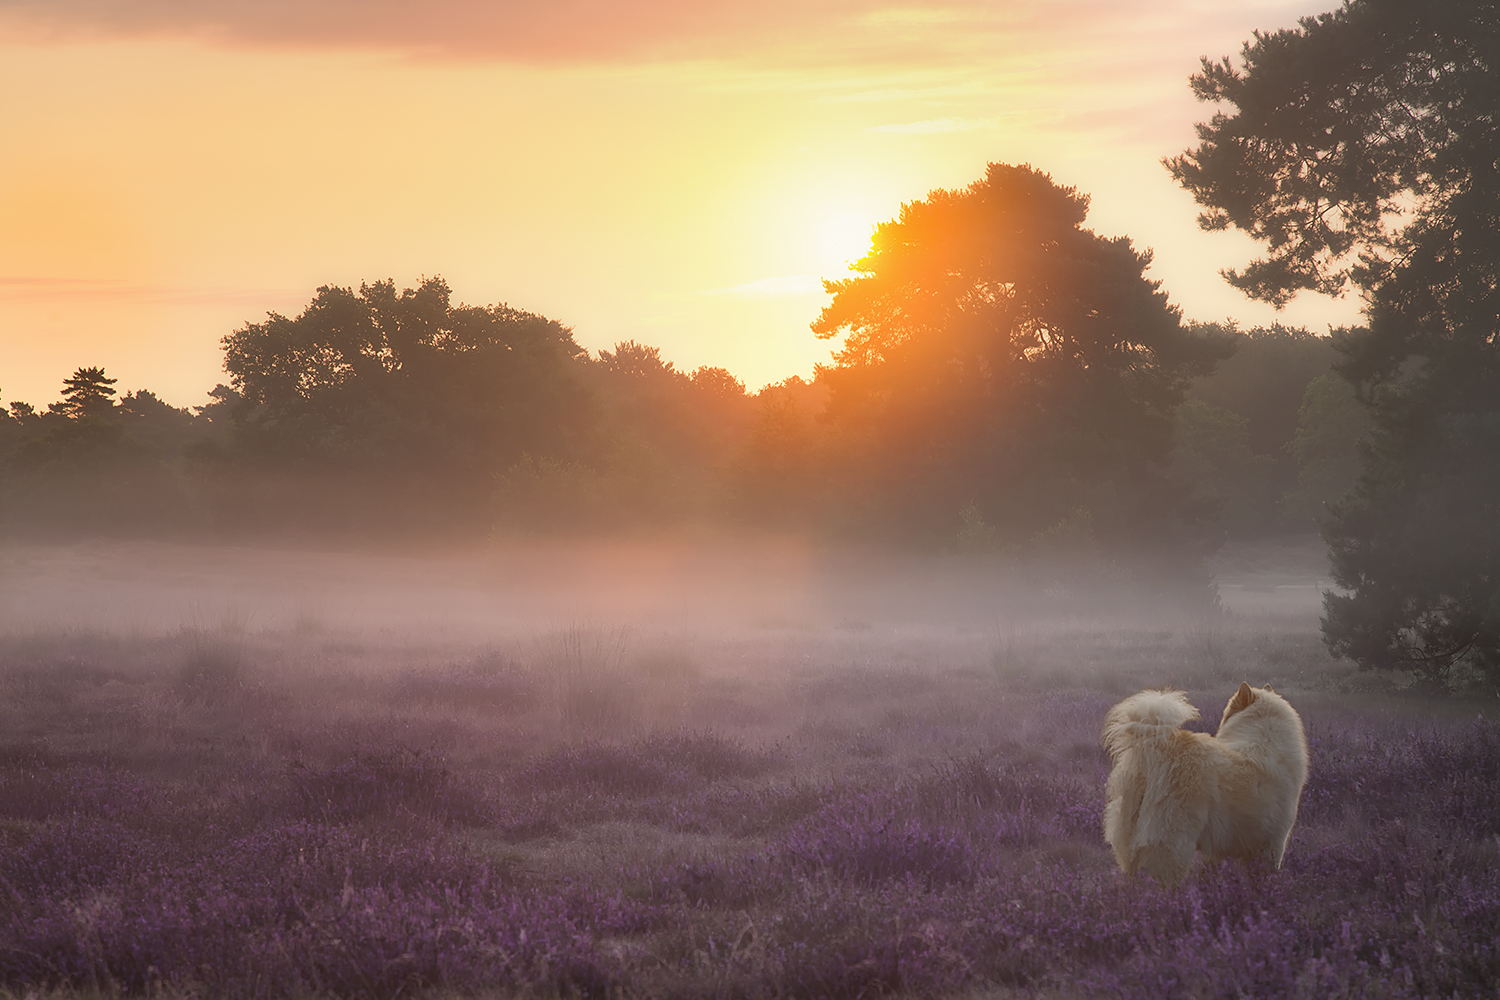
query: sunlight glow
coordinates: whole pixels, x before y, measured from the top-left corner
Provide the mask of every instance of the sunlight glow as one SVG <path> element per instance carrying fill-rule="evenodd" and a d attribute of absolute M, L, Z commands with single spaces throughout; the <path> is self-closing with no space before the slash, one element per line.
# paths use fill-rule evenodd
<path fill-rule="evenodd" d="M 833 211 L 821 219 L 817 229 L 817 245 L 820 256 L 830 262 L 836 270 L 827 277 L 844 277 L 848 266 L 869 253 L 874 230 L 877 220 L 868 214 L 850 209 Z"/>
<path fill-rule="evenodd" d="M 881 0 L 829 5 L 776 2 L 777 18 L 750 18 L 743 5 L 706 2 L 704 18 L 678 18 L 667 1 L 616 40 L 621 20 L 603 19 L 586 38 L 570 31 L 569 6 L 436 4 L 437 15 L 376 3 L 359 18 L 301 20 L 246 0 L 208 6 L 135 0 L 111 4 L 0 3 L 0 92 L 27 98 L 0 102 L 0 383 L 5 400 L 53 401 L 63 377 L 79 366 L 106 366 L 124 391 L 148 387 L 176 405 L 196 405 L 223 376 L 220 337 L 271 310 L 296 314 L 319 286 L 392 278 L 403 288 L 438 273 L 467 304 L 503 302 L 559 319 L 591 350 L 634 338 L 684 368 L 722 365 L 753 386 L 811 372 L 830 350 L 807 331 L 823 300 L 820 279 L 841 279 L 869 249 L 874 227 L 935 188 L 959 189 L 982 176 L 987 162 L 1029 163 L 1092 196 L 1089 227 L 1156 250 L 1152 274 L 1192 318 L 1323 325 L 1357 321 L 1358 302 L 1302 295 L 1282 313 L 1246 300 L 1217 275 L 1256 254 L 1243 235 L 1198 232 L 1192 198 L 1173 184 L 1159 162 L 1192 142 L 1192 123 L 1207 113 L 1184 84 L 1200 53 L 1230 54 L 1254 29 L 1285 20 L 1231 0 L 1168 0 L 1149 17 L 1123 0 L 981 2 Z M 206 28 L 222 12 L 232 44 Z M 489 42 L 468 36 L 505 23 Z"/>

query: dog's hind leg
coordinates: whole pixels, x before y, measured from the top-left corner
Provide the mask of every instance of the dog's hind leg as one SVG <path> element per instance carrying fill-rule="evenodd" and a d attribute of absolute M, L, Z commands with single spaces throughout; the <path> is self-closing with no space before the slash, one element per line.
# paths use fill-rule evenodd
<path fill-rule="evenodd" d="M 1175 887 L 1186 878 L 1190 870 L 1194 853 L 1193 845 L 1188 843 L 1184 852 L 1182 844 L 1162 844 L 1146 845 L 1138 848 L 1135 857 L 1137 867 L 1149 873 L 1169 888 Z"/>

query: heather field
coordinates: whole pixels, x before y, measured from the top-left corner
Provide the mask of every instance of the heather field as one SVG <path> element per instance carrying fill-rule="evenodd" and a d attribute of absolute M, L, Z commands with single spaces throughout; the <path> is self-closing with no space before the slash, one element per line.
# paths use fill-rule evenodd
<path fill-rule="evenodd" d="M 509 584 L 535 557 L 478 570 L 400 560 L 358 565 L 229 554 L 133 549 L 6 552 L 0 639 L 0 996 L 1239 997 L 1495 997 L 1500 979 L 1500 743 L 1492 695 L 1420 700 L 1399 691 L 1403 678 L 1366 676 L 1328 658 L 1316 634 L 1316 582 L 1286 553 L 1250 553 L 1220 566 L 1227 612 L 1170 613 L 1123 602 L 1084 611 L 1062 588 L 975 592 L 972 566 L 876 581 L 868 566 L 782 577 L 788 560 L 746 567 L 733 586 L 691 567 L 640 569 L 617 594 L 598 589 L 598 566 Z M 1143 685 L 1182 685 L 1212 723 L 1239 680 L 1275 684 L 1305 717 L 1313 766 L 1284 870 L 1202 867 L 1175 892 L 1118 873 L 1099 832 L 1106 759 L 1097 739 L 1105 709 Z"/>

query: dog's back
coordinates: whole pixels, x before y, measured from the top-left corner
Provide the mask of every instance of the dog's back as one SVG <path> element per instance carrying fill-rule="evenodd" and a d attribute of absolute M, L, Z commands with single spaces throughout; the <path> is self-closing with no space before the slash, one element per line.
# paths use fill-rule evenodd
<path fill-rule="evenodd" d="M 1251 860 L 1262 857 L 1279 869 L 1296 818 L 1301 792 L 1308 776 L 1309 756 L 1302 720 L 1288 702 L 1269 687 L 1253 688 L 1244 682 L 1226 707 L 1217 736 L 1220 746 L 1253 766 L 1236 768 L 1219 776 L 1220 807 L 1198 846 L 1210 860 L 1229 857 Z"/>

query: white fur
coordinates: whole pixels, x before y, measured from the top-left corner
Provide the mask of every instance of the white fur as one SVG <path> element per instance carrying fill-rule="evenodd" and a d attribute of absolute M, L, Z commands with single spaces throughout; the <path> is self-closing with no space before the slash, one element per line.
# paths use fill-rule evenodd
<path fill-rule="evenodd" d="M 1280 868 L 1308 772 L 1308 751 L 1300 717 L 1284 699 L 1268 687 L 1251 688 L 1246 682 L 1226 705 L 1217 736 L 1188 732 L 1180 725 L 1200 716 L 1181 691 L 1142 691 L 1115 705 L 1107 714 L 1102 738 L 1114 764 L 1107 785 L 1103 832 L 1121 868 L 1128 874 L 1143 869 L 1169 886 L 1179 883 L 1189 871 L 1196 850 L 1212 862 L 1224 858 L 1263 859 Z"/>

